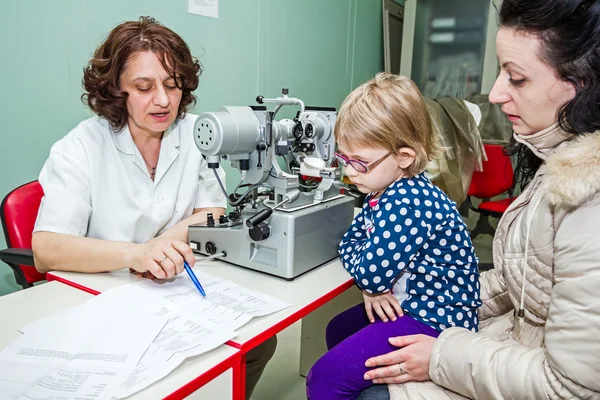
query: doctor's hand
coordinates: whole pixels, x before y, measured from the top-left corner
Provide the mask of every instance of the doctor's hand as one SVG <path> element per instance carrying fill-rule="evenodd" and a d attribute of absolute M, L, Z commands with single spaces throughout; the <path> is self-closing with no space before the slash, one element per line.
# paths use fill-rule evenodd
<path fill-rule="evenodd" d="M 372 382 L 377 384 L 388 383 L 402 383 L 410 381 L 425 381 L 430 380 L 429 373 L 430 360 L 433 346 L 436 338 L 422 334 L 394 337 L 389 339 L 390 344 L 397 347 L 401 347 L 401 349 L 379 356 L 368 359 L 365 363 L 365 367 L 378 367 L 367 372 L 364 376 L 364 380 L 372 380 Z"/>
<path fill-rule="evenodd" d="M 363 290 L 363 295 L 366 313 L 371 323 L 375 322 L 373 311 L 380 317 L 382 321 L 387 322 L 389 317 L 394 322 L 397 317 L 403 316 L 403 311 L 398 301 L 391 292 L 380 294 L 370 294 Z"/>
<path fill-rule="evenodd" d="M 184 269 L 183 261 L 186 260 L 191 267 L 195 264 L 195 258 L 192 250 L 189 245 L 181 241 L 174 239 L 157 237 L 145 243 L 135 245 L 134 251 L 131 253 L 130 268 L 145 275 L 149 273 L 158 279 L 169 279 L 178 274 L 182 273 Z"/>

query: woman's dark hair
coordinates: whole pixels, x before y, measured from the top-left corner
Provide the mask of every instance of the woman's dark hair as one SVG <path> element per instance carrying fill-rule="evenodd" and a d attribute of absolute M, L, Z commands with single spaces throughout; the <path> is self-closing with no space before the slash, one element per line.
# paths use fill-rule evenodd
<path fill-rule="evenodd" d="M 559 78 L 572 83 L 576 91 L 575 97 L 560 108 L 558 114 L 558 122 L 565 131 L 578 134 L 593 132 L 600 129 L 600 111 L 598 107 L 600 103 L 600 1 L 596 0 L 503 0 L 499 12 L 499 23 L 501 27 L 536 35 L 541 39 L 541 57 L 555 72 Z M 517 157 L 516 171 L 523 187 L 532 179 L 542 162 L 530 149 L 513 140 L 508 148 L 509 154 Z"/>
<path fill-rule="evenodd" d="M 198 60 L 193 57 L 187 45 L 181 37 L 152 18 L 148 17 L 140 17 L 139 21 L 128 21 L 117 26 L 111 31 L 106 39 L 95 51 L 93 57 L 84 69 L 83 84 L 85 92 L 82 96 L 82 101 L 88 105 L 96 114 L 108 120 L 112 128 L 117 131 L 125 127 L 128 117 L 126 102 L 128 94 L 120 89 L 119 78 L 125 64 L 134 53 L 142 51 L 151 51 L 157 55 L 163 67 L 174 79 L 178 88 L 182 90 L 182 97 L 178 111 L 178 118 L 184 117 L 189 105 L 195 103 L 193 92 L 197 87 L 202 68 Z"/>

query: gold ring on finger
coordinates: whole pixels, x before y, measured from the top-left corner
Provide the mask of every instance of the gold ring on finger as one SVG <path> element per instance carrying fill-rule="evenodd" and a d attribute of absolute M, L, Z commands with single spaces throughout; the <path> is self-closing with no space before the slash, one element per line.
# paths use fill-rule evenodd
<path fill-rule="evenodd" d="M 167 259 L 167 256 L 163 254 L 163 257 L 157 262 L 160 263 L 161 263 Z"/>

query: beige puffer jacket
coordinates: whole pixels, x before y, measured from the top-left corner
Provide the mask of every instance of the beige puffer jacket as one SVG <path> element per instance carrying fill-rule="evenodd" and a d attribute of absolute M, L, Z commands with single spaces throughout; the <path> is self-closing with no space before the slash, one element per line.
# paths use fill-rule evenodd
<path fill-rule="evenodd" d="M 503 216 L 494 239 L 494 270 L 481 274 L 483 306 L 479 310 L 481 319 L 480 332 L 476 334 L 461 328 L 451 328 L 443 332 L 434 344 L 429 373 L 433 382 L 390 385 L 391 399 L 461 399 L 465 397 L 476 399 L 600 399 L 600 131 L 561 144 L 548 158 L 528 187 Z M 524 304 L 524 318 L 517 317 L 522 297 Z M 526 280 L 522 296 L 524 268 Z"/>

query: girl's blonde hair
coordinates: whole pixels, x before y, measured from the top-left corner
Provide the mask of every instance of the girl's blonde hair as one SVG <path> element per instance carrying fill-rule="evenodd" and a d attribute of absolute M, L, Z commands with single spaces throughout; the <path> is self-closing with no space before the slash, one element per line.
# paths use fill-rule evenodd
<path fill-rule="evenodd" d="M 388 73 L 378 73 L 374 78 L 364 83 L 351 92 L 344 101 L 339 111 L 335 127 L 335 138 L 337 143 L 349 148 L 369 147 L 387 149 L 397 155 L 401 147 L 408 147 L 416 153 L 415 161 L 404 171 L 407 176 L 415 176 L 424 170 L 427 163 L 438 156 L 440 150 L 434 125 L 423 97 L 417 87 L 409 78 Z"/>

